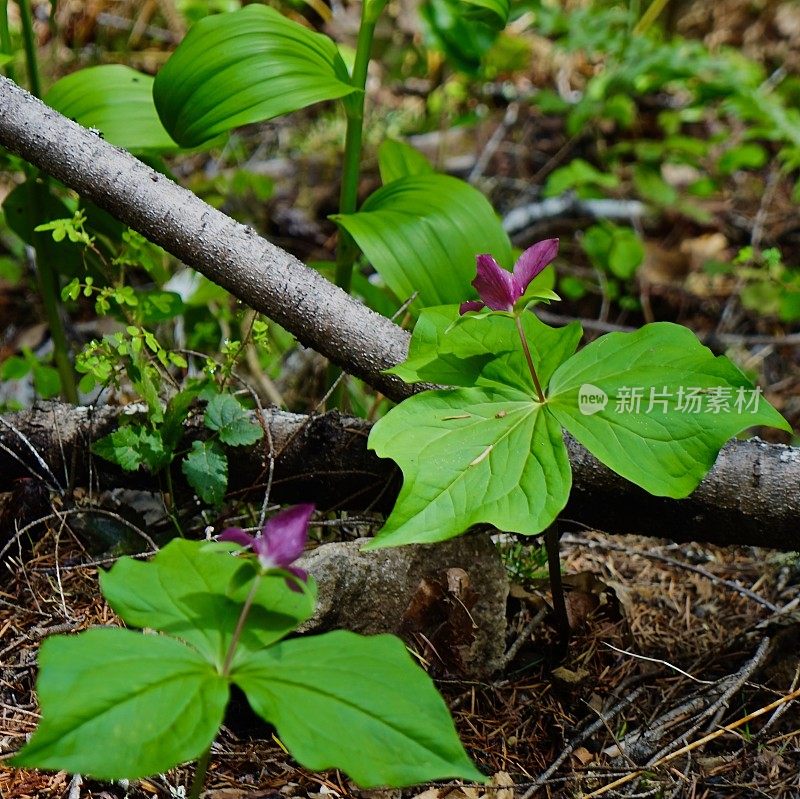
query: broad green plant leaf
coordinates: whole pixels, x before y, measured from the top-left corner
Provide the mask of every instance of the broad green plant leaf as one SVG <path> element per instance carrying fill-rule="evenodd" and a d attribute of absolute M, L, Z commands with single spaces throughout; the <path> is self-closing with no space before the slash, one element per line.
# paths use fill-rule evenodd
<path fill-rule="evenodd" d="M 193 441 L 191 451 L 186 455 L 181 463 L 181 469 L 189 483 L 203 501 L 213 505 L 221 503 L 224 498 L 227 487 L 228 464 L 226 454 L 218 443 L 214 441 Z"/>
<path fill-rule="evenodd" d="M 529 370 L 522 351 L 514 320 L 509 316 L 497 314 L 459 315 L 457 306 L 440 306 L 423 310 L 414 328 L 407 360 L 387 371 L 398 376 L 408 383 L 424 382 L 452 386 L 498 385 L 515 387 L 536 396 Z M 522 316 L 523 325 L 542 385 L 546 388 L 554 370 L 575 352 L 583 332 L 577 321 L 559 329 L 548 327 L 530 312 Z"/>
<path fill-rule="evenodd" d="M 425 156 L 413 147 L 403 142 L 387 138 L 380 146 L 378 151 L 379 169 L 382 183 L 385 185 L 401 178 L 416 175 L 432 174 L 435 170 Z"/>
<path fill-rule="evenodd" d="M 272 8 L 255 3 L 237 11 L 207 17 L 196 23 L 155 78 L 154 101 L 163 125 L 182 146 L 193 147 L 235 127 L 268 119 L 300 109 L 317 102 L 344 97 L 356 90 L 350 84 L 347 70 L 334 42 L 329 38 L 288 19 Z"/>
<path fill-rule="evenodd" d="M 678 498 L 690 495 L 714 463 L 719 451 L 727 440 L 750 427 L 763 424 L 790 431 L 790 426 L 728 358 L 714 356 L 687 328 L 667 322 L 647 325 L 633 333 L 611 333 L 593 342 L 555 371 L 551 380 L 548 408 L 561 424 L 596 457 L 619 474 L 653 494 Z"/>
<path fill-rule="evenodd" d="M 243 446 L 252 444 L 259 440 L 263 437 L 263 429 L 250 418 L 247 411 L 235 397 L 229 394 L 218 394 L 210 399 L 205 412 L 205 425 L 210 429 L 218 432 L 221 442 L 233 446 Z"/>
<path fill-rule="evenodd" d="M 403 469 L 404 483 L 394 508 L 379 534 L 363 548 L 370 549 L 414 543 L 430 543 L 455 537 L 475 523 L 488 523 L 506 531 L 533 535 L 542 531 L 566 504 L 571 486 L 571 469 L 560 425 L 530 393 L 510 387 L 495 386 L 423 392 L 402 402 L 372 428 L 368 445 L 381 457 L 391 457 Z"/>
<path fill-rule="evenodd" d="M 418 291 L 418 304 L 424 307 L 458 302 L 478 297 L 470 283 L 475 275 L 475 253 L 490 253 L 507 269 L 512 261 L 511 245 L 500 221 L 486 198 L 476 189 L 456 178 L 440 174 L 409 175 L 393 181 L 372 194 L 357 213 L 333 215 L 333 219 L 349 233 L 398 299 L 405 300 Z"/>
<path fill-rule="evenodd" d="M 341 767 L 360 787 L 403 786 L 433 779 L 457 778 L 485 782 L 485 778 L 470 761 L 457 737 L 449 711 L 427 675 L 413 662 L 400 639 L 389 635 L 365 637 L 344 630 L 313 637 L 289 640 L 253 655 L 232 673 L 232 678 L 242 689 L 256 712 L 277 728 L 278 734 L 296 759 L 306 767 L 315 771 Z"/>
<path fill-rule="evenodd" d="M 122 65 L 104 65 L 83 69 L 66 76 L 55 83 L 44 97 L 44 101 L 64 115 L 86 127 L 95 129 L 110 143 L 136 153 L 164 153 L 179 149 L 160 121 L 153 100 L 153 77 Z"/>
<path fill-rule="evenodd" d="M 228 682 L 199 653 L 174 638 L 114 628 L 91 629 L 74 636 L 49 637 L 40 648 L 37 693 L 43 717 L 30 742 L 11 760 L 15 766 L 63 770 L 106 780 L 143 777 L 167 770 L 177 763 L 198 757 L 208 746 L 218 731 L 229 695 Z"/>
<path fill-rule="evenodd" d="M 125 558 L 118 561 L 109 572 L 101 573 L 100 582 L 103 594 L 117 614 L 129 625 L 158 630 L 183 639 L 217 667 L 222 666 L 243 605 L 257 572 L 252 559 L 232 556 L 229 545 L 174 539 L 147 563 Z M 281 574 L 268 574 L 262 577 L 254 599 L 249 621 L 242 633 L 237 658 L 277 641 L 312 615 L 315 601 L 315 585 L 311 579 L 304 592 L 292 591 Z"/>

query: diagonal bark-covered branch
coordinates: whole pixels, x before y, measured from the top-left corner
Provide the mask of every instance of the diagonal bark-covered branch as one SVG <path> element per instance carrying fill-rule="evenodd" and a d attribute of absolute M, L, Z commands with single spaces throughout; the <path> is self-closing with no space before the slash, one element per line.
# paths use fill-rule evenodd
<path fill-rule="evenodd" d="M 224 288 L 256 310 L 275 320 L 295 335 L 297 339 L 396 400 L 413 393 L 405 383 L 381 371 L 405 359 L 409 335 L 382 316 L 365 307 L 286 252 L 257 235 L 252 228 L 240 224 L 132 156 L 56 112 L 6 78 L 0 77 L 0 144 L 59 180 Z"/>
<path fill-rule="evenodd" d="M 787 551 L 800 550 L 800 491 L 800 449 L 754 441 L 731 441 L 722 451 L 714 468 L 689 499 L 677 500 L 654 497 L 614 474 L 573 441 L 568 441 L 575 484 L 562 518 L 615 533 L 630 532 L 682 541 L 706 541 L 720 545 L 756 545 Z M 389 511 L 401 484 L 400 473 L 391 461 L 380 459 L 367 449 L 368 422 L 334 413 L 311 417 L 269 409 L 264 413 L 276 457 L 271 496 L 278 502 L 313 501 L 325 509 Z M 105 488 L 126 487 L 158 488 L 155 478 L 143 473 L 125 473 L 99 458 L 90 458 L 90 443 L 115 428 L 127 410 L 118 408 L 89 409 L 52 402 L 39 408 L 0 418 L 0 487 L 15 478 L 45 473 L 19 435 L 25 436 L 61 482 Z M 230 491 L 240 496 L 250 489 L 260 500 L 267 477 L 268 438 L 255 448 L 230 451 Z M 186 428 L 187 442 L 208 434 L 197 421 Z M 176 486 L 183 484 L 180 469 L 172 469 Z"/>

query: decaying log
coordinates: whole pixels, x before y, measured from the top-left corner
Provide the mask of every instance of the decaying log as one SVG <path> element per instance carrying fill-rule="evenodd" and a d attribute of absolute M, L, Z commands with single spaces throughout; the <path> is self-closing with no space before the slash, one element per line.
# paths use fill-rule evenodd
<path fill-rule="evenodd" d="M 715 466 L 691 497 L 680 501 L 652 496 L 612 472 L 571 439 L 567 442 L 574 473 L 573 493 L 561 518 L 614 533 L 636 533 L 680 541 L 705 541 L 721 545 L 756 545 L 786 551 L 800 550 L 800 449 L 753 440 L 729 442 L 722 450 Z M 240 496 L 249 490 L 254 498 L 259 498 L 267 482 L 271 439 L 274 462 L 272 497 L 277 502 L 315 501 L 320 508 L 359 511 L 368 508 L 384 512 L 390 509 L 401 484 L 401 476 L 392 462 L 380 459 L 367 449 L 368 422 L 333 412 L 310 417 L 267 408 L 263 419 L 270 433 L 257 447 L 236 450 L 230 461 L 230 490 Z M 90 453 L 90 443 L 117 427 L 125 409 L 107 407 L 95 410 L 50 402 L 40 408 L 0 417 L 0 490 L 16 478 L 46 474 L 23 438 L 37 451 L 61 486 L 92 484 L 93 488 L 135 487 L 156 488 L 156 480 L 143 472 L 126 473 Z M 187 442 L 208 434 L 198 422 L 187 423 Z M 173 474 L 176 485 L 183 484 L 179 468 Z"/>

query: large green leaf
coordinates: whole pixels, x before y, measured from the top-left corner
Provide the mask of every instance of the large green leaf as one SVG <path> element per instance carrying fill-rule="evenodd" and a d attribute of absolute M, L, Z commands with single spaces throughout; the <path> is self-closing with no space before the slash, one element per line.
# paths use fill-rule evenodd
<path fill-rule="evenodd" d="M 279 736 L 299 762 L 313 770 L 341 768 L 361 787 L 409 785 L 433 779 L 458 777 L 483 782 L 486 778 L 473 766 L 459 741 L 446 706 L 427 675 L 412 660 L 400 639 L 389 635 L 365 637 L 344 630 L 313 637 L 286 641 L 256 654 L 234 671 L 231 678 L 243 689 L 255 711 L 277 728 Z"/>
<path fill-rule="evenodd" d="M 178 146 L 168 134 L 158 117 L 153 100 L 153 77 L 122 65 L 103 65 L 79 70 L 57 81 L 44 97 L 45 102 L 66 116 L 85 126 L 100 131 L 107 141 L 135 153 L 159 153 L 177 150 Z"/>
<path fill-rule="evenodd" d="M 674 497 L 687 497 L 711 468 L 722 445 L 733 436 L 754 425 L 768 425 L 790 431 L 788 423 L 756 391 L 744 375 L 725 357 L 716 357 L 685 327 L 669 323 L 654 323 L 630 334 L 612 333 L 593 342 L 559 368 L 551 378 L 548 408 L 565 428 L 593 454 L 618 473 L 653 494 Z"/>
<path fill-rule="evenodd" d="M 470 386 L 495 383 L 512 386 L 535 395 L 532 379 L 524 356 L 514 320 L 508 316 L 493 314 L 459 316 L 458 306 L 439 306 L 423 309 L 414 328 L 407 360 L 388 371 L 397 375 L 407 383 L 424 382 L 452 386 Z M 523 326 L 542 386 L 546 388 L 552 374 L 559 365 L 575 352 L 582 333 L 580 325 L 576 322 L 559 329 L 548 327 L 530 312 L 522 316 Z"/>
<path fill-rule="evenodd" d="M 420 175 L 434 173 L 433 168 L 425 156 L 413 147 L 403 142 L 387 138 L 379 147 L 378 155 L 381 180 L 384 185 L 401 178 L 413 175 Z"/>
<path fill-rule="evenodd" d="M 424 174 L 405 177 L 392 181 L 371 195 L 357 213 L 336 215 L 331 217 L 351 235 L 389 287 L 399 299 L 404 300 L 418 291 L 421 306 L 443 305 L 476 298 L 477 294 L 470 284 L 476 273 L 475 256 L 479 253 L 490 253 L 507 268 L 512 260 L 511 245 L 492 207 L 483 195 L 464 181 L 441 174 Z"/>
<path fill-rule="evenodd" d="M 12 759 L 15 766 L 63 770 L 104 779 L 129 779 L 155 774 L 200 755 L 214 738 L 221 723 L 229 695 L 228 682 L 200 654 L 171 637 L 143 634 L 117 628 L 91 629 L 76 636 L 49 637 L 40 648 L 37 693 L 43 717 L 30 742 Z"/>
<path fill-rule="evenodd" d="M 228 546 L 175 538 L 148 563 L 128 558 L 118 561 L 111 570 L 100 577 L 102 591 L 109 603 L 124 621 L 133 626 L 156 629 L 178 637 L 195 647 L 201 654 L 219 667 L 223 663 L 244 602 L 256 575 L 252 562 L 236 558 L 227 552 Z M 308 590 L 302 593 L 291 590 L 279 574 L 264 576 L 255 596 L 249 622 L 242 632 L 237 658 L 245 651 L 259 649 L 281 638 L 312 615 L 316 590 L 312 580 L 308 585 Z"/>
<path fill-rule="evenodd" d="M 494 386 L 423 392 L 402 402 L 373 427 L 368 444 L 379 456 L 393 458 L 403 470 L 404 482 L 393 511 L 377 536 L 363 548 L 368 549 L 412 543 L 430 543 L 455 537 L 474 524 L 484 522 L 513 533 L 536 534 L 548 526 L 566 503 L 571 485 L 571 470 L 559 423 L 529 393 L 510 387 Z"/>
<path fill-rule="evenodd" d="M 194 146 L 235 127 L 275 117 L 318 102 L 342 97 L 354 91 L 345 66 L 333 41 L 288 19 L 271 7 L 255 4 L 237 11 L 208 17 L 196 23 L 156 77 L 154 88 L 155 104 L 164 126 L 176 140 L 185 146 Z"/>

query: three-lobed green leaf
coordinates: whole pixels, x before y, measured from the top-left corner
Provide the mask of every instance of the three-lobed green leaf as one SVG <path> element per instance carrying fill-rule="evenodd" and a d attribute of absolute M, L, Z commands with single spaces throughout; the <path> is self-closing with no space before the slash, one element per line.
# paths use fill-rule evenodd
<path fill-rule="evenodd" d="M 118 628 L 92 629 L 74 636 L 51 638 L 41 646 L 37 687 L 43 718 L 30 742 L 13 758 L 13 765 L 66 770 L 104 779 L 136 778 L 160 772 L 206 751 L 221 724 L 231 681 L 242 687 L 253 709 L 273 724 L 296 759 L 310 768 L 342 768 L 362 786 L 407 785 L 424 780 L 452 777 L 484 781 L 462 748 L 447 709 L 429 677 L 413 662 L 400 639 L 386 635 L 366 637 L 344 631 L 275 643 L 312 613 L 315 593 L 313 581 L 301 592 L 293 591 L 280 571 L 259 576 L 255 560 L 232 557 L 237 545 L 176 539 L 146 563 L 124 558 L 100 578 L 103 593 L 125 622 L 165 633 L 142 634 Z M 248 596 L 254 602 L 228 672 L 225 660 Z"/>
<path fill-rule="evenodd" d="M 346 67 L 333 40 L 285 17 L 273 8 L 254 3 L 236 11 L 206 17 L 195 24 L 156 77 L 154 85 L 154 101 L 163 125 L 182 146 L 193 147 L 235 127 L 268 119 L 300 109 L 317 102 L 344 97 L 356 90 L 350 84 Z"/>
<path fill-rule="evenodd" d="M 713 356 L 686 327 L 656 322 L 630 334 L 615 333 L 601 338 L 574 354 L 582 330 L 576 324 L 554 331 L 526 313 L 522 323 L 547 401 L 538 402 L 512 319 L 507 314 L 487 313 L 459 318 L 454 308 L 434 308 L 423 311 L 412 337 L 408 360 L 391 370 L 408 382 L 432 382 L 460 388 L 423 392 L 401 403 L 374 426 L 368 444 L 382 457 L 392 457 L 403 470 L 404 483 L 394 509 L 378 535 L 366 548 L 446 540 L 483 521 L 504 530 L 526 534 L 538 534 L 552 523 L 569 498 L 571 472 L 562 437 L 562 426 L 607 466 L 655 495 L 686 497 L 703 479 L 726 440 L 750 427 L 763 424 L 789 430 L 789 426 L 727 358 Z"/>

